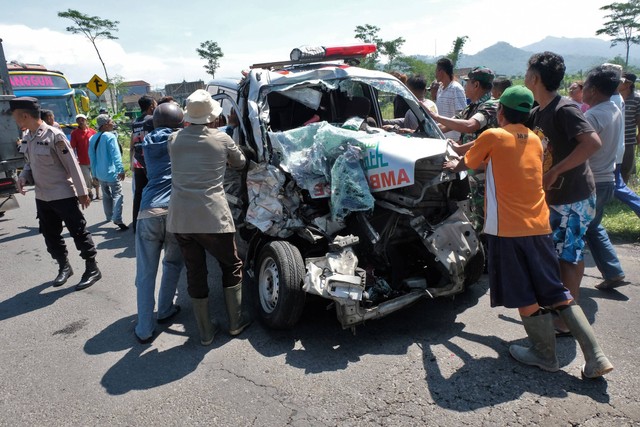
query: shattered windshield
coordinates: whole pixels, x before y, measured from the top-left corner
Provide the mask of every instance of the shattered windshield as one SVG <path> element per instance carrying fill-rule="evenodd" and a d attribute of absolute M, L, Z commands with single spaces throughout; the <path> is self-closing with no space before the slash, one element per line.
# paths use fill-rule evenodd
<path fill-rule="evenodd" d="M 415 136 L 434 138 L 442 138 L 434 122 L 427 118 L 423 108 L 409 90 L 397 80 L 392 79 L 364 77 L 350 77 L 341 79 L 319 80 L 309 80 L 288 85 L 265 87 L 258 102 L 260 106 L 260 117 L 262 122 L 269 125 L 269 131 L 286 131 L 317 122 L 324 121 L 334 124 L 342 124 L 352 117 L 361 117 L 372 127 L 381 128 L 390 120 L 397 118 L 395 105 L 401 101 L 406 107 L 402 115 L 409 109 L 413 112 Z"/>

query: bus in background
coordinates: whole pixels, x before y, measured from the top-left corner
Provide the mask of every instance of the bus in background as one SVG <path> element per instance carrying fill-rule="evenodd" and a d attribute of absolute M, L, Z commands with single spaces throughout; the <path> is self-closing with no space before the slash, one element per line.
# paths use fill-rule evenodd
<path fill-rule="evenodd" d="M 2 42 L 0 38 L 0 217 L 4 216 L 5 212 L 20 207 L 14 195 L 18 192 L 16 183 L 17 179 L 17 171 L 23 167 L 25 162 L 24 155 L 18 151 L 21 139 L 21 132 L 11 114 L 10 107 L 10 102 L 14 97 L 13 91 L 9 82 L 10 78 L 8 72 Z"/>
<path fill-rule="evenodd" d="M 62 72 L 49 70 L 38 64 L 25 64 L 12 61 L 7 64 L 11 86 L 16 97 L 27 96 L 38 98 L 42 109 L 52 110 L 57 121 L 68 138 L 73 129 L 77 127 L 75 117 L 79 112 L 75 97 L 76 91 L 72 88 Z M 84 93 L 80 91 L 81 107 L 83 112 L 87 112 L 89 108 L 89 100 Z"/>

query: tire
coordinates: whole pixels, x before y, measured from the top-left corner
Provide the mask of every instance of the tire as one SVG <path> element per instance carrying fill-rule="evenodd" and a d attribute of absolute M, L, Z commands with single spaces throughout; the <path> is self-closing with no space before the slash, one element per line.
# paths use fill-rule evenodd
<path fill-rule="evenodd" d="M 262 249 L 259 256 L 257 278 L 257 295 L 255 299 L 258 312 L 263 322 L 272 329 L 290 329 L 297 323 L 303 311 L 305 302 L 305 293 L 302 288 L 305 272 L 305 266 L 300 252 L 296 247 L 285 241 L 273 241 L 266 244 Z"/>

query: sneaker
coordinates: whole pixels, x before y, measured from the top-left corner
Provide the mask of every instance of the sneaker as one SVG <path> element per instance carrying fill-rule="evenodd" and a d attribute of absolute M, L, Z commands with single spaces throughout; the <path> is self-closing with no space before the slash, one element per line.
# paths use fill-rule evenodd
<path fill-rule="evenodd" d="M 174 304 L 173 307 L 173 311 L 167 316 L 163 318 L 158 318 L 157 321 L 158 324 L 165 324 L 170 323 L 175 316 L 180 313 L 181 309 L 180 305 Z"/>
<path fill-rule="evenodd" d="M 624 280 L 625 276 L 623 275 L 612 279 L 606 279 L 604 280 L 600 283 L 596 285 L 595 286 L 596 289 L 603 290 L 615 289 L 614 288 L 630 283 Z"/>
<path fill-rule="evenodd" d="M 144 345 L 147 344 L 151 343 L 156 338 L 155 333 L 151 333 L 153 334 L 147 338 L 144 339 L 140 338 L 134 331 L 134 335 L 136 339 L 139 343 Z"/>
<path fill-rule="evenodd" d="M 129 229 L 129 228 L 126 224 L 122 223 L 114 223 L 119 227 L 119 231 L 125 231 Z"/>

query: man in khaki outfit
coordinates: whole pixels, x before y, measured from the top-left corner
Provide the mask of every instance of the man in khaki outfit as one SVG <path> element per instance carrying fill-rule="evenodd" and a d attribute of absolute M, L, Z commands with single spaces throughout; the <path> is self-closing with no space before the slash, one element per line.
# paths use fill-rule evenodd
<path fill-rule="evenodd" d="M 184 118 L 190 125 L 169 137 L 168 146 L 171 162 L 172 184 L 167 223 L 167 230 L 175 235 L 183 255 L 187 272 L 188 292 L 192 300 L 195 317 L 198 325 L 202 345 L 210 345 L 218 328 L 216 322 L 210 319 L 208 311 L 208 292 L 206 252 L 214 256 L 219 262 L 222 272 L 223 290 L 229 318 L 229 333 L 234 336 L 240 334 L 250 323 L 243 318 L 241 306 L 242 300 L 242 262 L 238 257 L 234 238 L 235 226 L 225 195 L 223 184 L 227 162 L 232 168 L 242 168 L 245 164 L 245 157 L 234 141 L 225 133 L 217 129 L 222 109 L 206 90 L 197 90 L 188 97 Z"/>
<path fill-rule="evenodd" d="M 18 179 L 18 190 L 25 195 L 25 185 L 35 185 L 35 195 L 40 231 L 45 239 L 47 250 L 59 265 L 59 272 L 53 283 L 54 287 L 62 286 L 74 273 L 67 257 L 68 253 L 62 234 L 64 222 L 79 251 L 86 264 L 86 269 L 81 280 L 76 286 L 75 290 L 82 290 L 92 285 L 102 277 L 95 260 L 97 252 L 90 233 L 86 229 L 86 221 L 78 205 L 87 208 L 91 202 L 80 167 L 64 134 L 60 129 L 47 125 L 40 117 L 40 106 L 37 98 L 27 97 L 21 97 L 10 100 L 10 108 L 14 119 L 20 128 L 28 130 L 21 148 L 27 159 L 25 166 Z"/>

